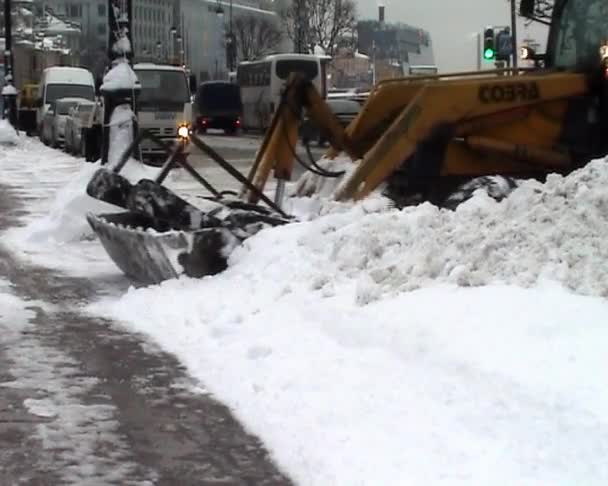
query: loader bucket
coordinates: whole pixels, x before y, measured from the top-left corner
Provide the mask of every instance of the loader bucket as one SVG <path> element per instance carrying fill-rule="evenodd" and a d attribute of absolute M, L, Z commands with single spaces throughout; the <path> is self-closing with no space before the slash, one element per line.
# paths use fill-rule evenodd
<path fill-rule="evenodd" d="M 120 269 L 131 279 L 142 284 L 154 284 L 183 275 L 197 277 L 216 274 L 226 269 L 228 257 L 234 248 L 244 240 L 266 227 L 284 224 L 292 220 L 281 209 L 263 194 L 258 196 L 268 204 L 269 208 L 237 200 L 229 201 L 188 163 L 180 145 L 173 150 L 154 180 L 142 179 L 135 184 L 119 174 L 134 147 L 134 142 L 112 169 L 101 168 L 93 176 L 86 188 L 87 195 L 127 210 L 117 214 L 87 214 L 87 221 L 98 236 L 107 253 Z M 205 211 L 183 199 L 162 184 L 174 164 L 178 164 L 214 196 L 205 198 L 215 203 L 214 207 Z M 256 188 L 235 169 L 201 141 L 195 139 L 195 144 L 210 152 L 213 158 L 231 175 L 255 192 Z"/>
<path fill-rule="evenodd" d="M 89 196 L 114 205 L 126 208 L 126 202 L 132 187 L 131 183 L 124 177 L 117 173 L 101 168 L 96 171 L 87 186 L 86 191 Z"/>
<path fill-rule="evenodd" d="M 113 214 L 87 215 L 88 222 L 99 238 L 106 251 L 123 273 L 136 282 L 146 285 L 157 284 L 165 280 L 183 275 L 198 277 L 219 273 L 227 267 L 227 258 L 234 247 L 241 241 L 226 228 L 206 228 L 190 232 L 172 230 L 168 228 L 154 228 L 152 218 L 131 212 Z"/>

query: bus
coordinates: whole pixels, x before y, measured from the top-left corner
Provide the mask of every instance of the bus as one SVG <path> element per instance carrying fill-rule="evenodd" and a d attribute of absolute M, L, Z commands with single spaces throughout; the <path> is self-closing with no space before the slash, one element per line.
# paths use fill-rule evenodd
<path fill-rule="evenodd" d="M 308 54 L 274 54 L 257 61 L 251 61 L 241 62 L 237 68 L 237 81 L 240 87 L 243 107 L 242 129 L 265 130 L 269 127 L 274 113 L 280 103 L 282 90 L 290 74 L 294 72 L 301 72 L 312 82 L 320 93 L 324 93 L 326 87 L 324 69 L 320 57 Z"/>
<path fill-rule="evenodd" d="M 438 70 L 437 66 L 433 65 L 410 65 L 407 71 L 409 76 L 434 76 L 438 74 Z"/>

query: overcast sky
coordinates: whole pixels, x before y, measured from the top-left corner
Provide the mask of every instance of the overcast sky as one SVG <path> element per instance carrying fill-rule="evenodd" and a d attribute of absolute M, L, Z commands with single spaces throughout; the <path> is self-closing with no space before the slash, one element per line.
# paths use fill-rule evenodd
<path fill-rule="evenodd" d="M 436 62 L 441 71 L 467 70 L 476 68 L 477 50 L 475 36 L 487 25 L 510 25 L 510 9 L 508 0 L 385 0 L 381 2 L 377 0 L 356 0 L 359 18 L 377 18 L 378 4 L 383 3 L 386 7 L 386 22 L 399 21 L 428 30 L 432 37 Z M 544 46 L 546 32 L 542 27 L 532 26 L 526 29 L 520 20 L 518 35 L 519 41 L 528 35 L 534 38 Z"/>

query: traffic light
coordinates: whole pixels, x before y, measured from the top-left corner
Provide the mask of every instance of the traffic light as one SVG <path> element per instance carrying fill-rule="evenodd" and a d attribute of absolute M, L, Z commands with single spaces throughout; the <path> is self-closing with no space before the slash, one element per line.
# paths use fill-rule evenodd
<path fill-rule="evenodd" d="M 495 37 L 494 30 L 491 26 L 485 29 L 483 39 L 483 56 L 484 60 L 489 61 L 494 60 L 496 56 Z"/>

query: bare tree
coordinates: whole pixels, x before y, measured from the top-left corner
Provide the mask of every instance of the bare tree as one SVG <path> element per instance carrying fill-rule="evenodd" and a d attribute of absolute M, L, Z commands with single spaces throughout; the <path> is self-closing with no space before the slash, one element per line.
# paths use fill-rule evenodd
<path fill-rule="evenodd" d="M 315 45 L 319 46 L 329 55 L 333 55 L 336 46 L 343 37 L 353 34 L 356 29 L 356 7 L 353 0 L 294 0 L 289 3 L 285 3 L 279 10 L 279 15 L 283 22 L 286 33 L 294 42 L 297 52 L 309 51 L 310 46 Z"/>
<path fill-rule="evenodd" d="M 552 14 L 555 1 L 553 0 L 536 0 L 534 3 L 534 9 L 533 16 L 529 18 L 529 21 L 534 21 L 539 22 L 545 24 L 549 24 L 551 19 Z"/>
<path fill-rule="evenodd" d="M 235 18 L 233 28 L 238 58 L 241 60 L 253 60 L 261 57 L 277 48 L 281 41 L 282 35 L 278 26 L 273 22 L 268 19 L 250 15 L 240 16 Z"/>
<path fill-rule="evenodd" d="M 307 6 L 309 2 L 315 0 L 277 0 L 275 7 L 280 19 L 287 37 L 293 41 L 294 45 L 294 52 L 301 53 L 307 53 L 312 42 L 310 24 L 307 14 Z"/>

